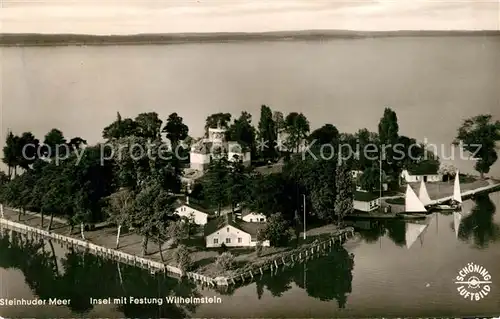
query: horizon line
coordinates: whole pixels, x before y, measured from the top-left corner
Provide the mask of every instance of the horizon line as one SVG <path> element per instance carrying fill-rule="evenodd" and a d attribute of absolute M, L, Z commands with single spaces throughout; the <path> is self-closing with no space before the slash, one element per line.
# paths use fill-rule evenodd
<path fill-rule="evenodd" d="M 302 29 L 290 30 L 268 31 L 250 31 L 246 32 L 242 31 L 228 31 L 200 32 L 147 32 L 122 34 L 118 33 L 89 33 L 67 32 L 58 33 L 54 32 L 0 32 L 0 36 L 9 35 L 67 35 L 90 36 L 130 36 L 153 35 L 252 35 L 290 33 L 294 33 L 315 32 L 319 33 L 334 32 L 357 33 L 365 34 L 382 33 L 415 32 L 441 33 L 448 32 L 465 32 L 469 33 L 480 32 L 496 32 L 500 33 L 500 28 L 498 29 L 408 29 L 386 30 L 368 30 L 346 29 Z"/>

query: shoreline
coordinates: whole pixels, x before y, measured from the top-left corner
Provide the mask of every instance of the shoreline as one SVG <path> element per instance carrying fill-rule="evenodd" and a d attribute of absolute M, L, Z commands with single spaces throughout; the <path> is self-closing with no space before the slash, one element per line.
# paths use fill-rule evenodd
<path fill-rule="evenodd" d="M 264 270 L 276 270 L 279 264 L 285 266 L 295 257 L 297 261 L 307 258 L 311 258 L 313 251 L 317 253 L 326 249 L 326 243 L 331 242 L 330 246 L 337 242 L 342 244 L 347 242 L 349 233 L 354 238 L 354 229 L 349 227 L 325 234 L 312 242 L 302 244 L 298 247 L 263 255 L 259 258 L 248 262 L 238 267 L 215 274 L 206 271 L 205 267 L 198 266 L 188 271 L 183 271 L 172 263 L 171 249 L 162 248 L 165 260 L 159 259 L 159 251 L 151 252 L 144 257 L 140 254 L 137 246 L 130 242 L 130 237 L 137 237 L 132 233 L 122 234 L 120 246 L 117 250 L 113 244 L 116 238 L 113 227 L 106 227 L 85 232 L 85 239 L 81 238 L 79 233 L 68 233 L 69 227 L 66 223 L 61 223 L 62 220 L 54 220 L 52 230 L 48 231 L 40 225 L 41 217 L 38 213 L 27 212 L 21 215 L 21 220 L 17 219 L 20 212 L 4 206 L 4 215 L 0 220 L 0 229 L 5 229 L 29 236 L 33 236 L 58 241 L 68 248 L 72 247 L 80 251 L 148 270 L 152 273 L 161 272 L 177 278 L 186 277 L 200 283 L 213 287 L 228 286 L 249 277 L 260 274 Z M 204 250 L 195 252 L 204 255 L 211 250 Z M 304 252 L 310 250 L 309 256 Z M 50 216 L 46 216 L 47 224 Z M 301 252 L 301 257 L 297 258 Z"/>
<path fill-rule="evenodd" d="M 128 45 L 168 45 L 198 43 L 224 43 L 247 42 L 304 41 L 345 40 L 402 37 L 444 37 L 467 36 L 500 36 L 500 30 L 460 30 L 412 31 L 408 30 L 396 31 L 359 31 L 337 30 L 304 30 L 302 31 L 256 32 L 231 32 L 209 33 L 169 33 L 147 34 L 111 35 L 69 34 L 7 33 L 0 34 L 0 47 L 37 46 L 43 47 L 48 46 L 105 46 Z"/>

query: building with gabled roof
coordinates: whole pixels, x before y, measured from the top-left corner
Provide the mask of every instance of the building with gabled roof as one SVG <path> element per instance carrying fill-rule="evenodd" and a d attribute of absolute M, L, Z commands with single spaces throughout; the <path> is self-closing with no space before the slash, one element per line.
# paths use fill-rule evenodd
<path fill-rule="evenodd" d="M 205 232 L 206 248 L 213 248 L 220 247 L 223 243 L 228 247 L 252 247 L 256 246 L 258 242 L 257 237 L 260 231 L 264 230 L 266 225 L 265 223 L 252 223 L 237 219 L 234 214 L 226 214 L 226 215 L 215 218 L 209 221 L 205 226 Z M 270 245 L 269 239 L 262 242 L 262 246 L 266 247 Z"/>
<path fill-rule="evenodd" d="M 193 220 L 191 221 L 198 225 L 206 225 L 208 221 L 209 215 L 209 211 L 203 207 L 194 203 L 190 203 L 188 195 L 185 201 L 179 201 L 176 203 L 175 212 L 178 216 L 188 218 Z"/>
<path fill-rule="evenodd" d="M 354 200 L 353 205 L 355 210 L 366 212 L 370 212 L 379 208 L 380 204 L 380 200 L 379 196 L 370 192 L 365 191 L 361 190 L 357 190 L 354 194 Z"/>

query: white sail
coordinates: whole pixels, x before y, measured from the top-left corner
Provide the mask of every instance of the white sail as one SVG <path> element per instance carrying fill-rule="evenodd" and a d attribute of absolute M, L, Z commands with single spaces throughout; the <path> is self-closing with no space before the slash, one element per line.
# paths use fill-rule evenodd
<path fill-rule="evenodd" d="M 422 180 L 420 185 L 419 196 L 420 201 L 424 204 L 424 206 L 430 205 L 432 202 L 432 201 L 429 195 L 424 181 Z"/>
<path fill-rule="evenodd" d="M 408 184 L 405 199 L 405 212 L 425 212 L 427 211 L 424 206 L 424 205 L 417 196 L 413 190 Z"/>
<path fill-rule="evenodd" d="M 460 188 L 459 174 L 458 169 L 455 176 L 453 195 L 453 200 L 458 201 L 456 202 L 462 203 L 461 189 Z"/>
<path fill-rule="evenodd" d="M 428 226 L 428 225 L 417 224 L 411 223 L 407 223 L 406 226 L 406 232 L 405 237 L 407 250 L 408 249 L 412 248 L 411 247 L 415 242 L 421 235 L 423 232 Z"/>
<path fill-rule="evenodd" d="M 455 212 L 453 213 L 454 219 L 454 227 L 456 238 L 458 238 L 459 231 L 461 222 L 463 217 L 463 214 L 460 212 Z"/>

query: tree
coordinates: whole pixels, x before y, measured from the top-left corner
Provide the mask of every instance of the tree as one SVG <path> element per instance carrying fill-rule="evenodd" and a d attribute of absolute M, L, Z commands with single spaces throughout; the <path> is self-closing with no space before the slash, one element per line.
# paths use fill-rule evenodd
<path fill-rule="evenodd" d="M 166 133 L 166 136 L 170 141 L 174 150 L 180 142 L 188 137 L 189 130 L 188 126 L 183 123 L 183 118 L 179 116 L 175 113 L 170 114 L 163 129 L 163 132 Z"/>
<path fill-rule="evenodd" d="M 179 245 L 176 249 L 174 254 L 175 260 L 176 263 L 179 269 L 183 272 L 187 271 L 191 266 L 192 264 L 192 260 L 189 251 L 185 245 Z"/>
<path fill-rule="evenodd" d="M 290 227 L 289 223 L 284 219 L 282 214 L 276 213 L 270 216 L 267 223 L 265 228 L 261 233 L 261 240 L 269 240 L 272 246 L 286 246 L 289 242 L 293 235 L 294 231 Z"/>
<path fill-rule="evenodd" d="M 269 175 L 256 175 L 249 178 L 247 204 L 250 209 L 255 212 L 261 213 L 269 217 L 272 212 L 280 212 L 287 213 L 293 210 L 293 205 L 297 202 L 291 197 L 292 193 L 288 187 L 287 180 L 283 174 L 271 174 Z"/>
<path fill-rule="evenodd" d="M 351 214 L 353 211 L 353 206 L 355 186 L 352 180 L 352 176 L 349 169 L 345 163 L 340 163 L 337 169 L 336 180 L 336 190 L 335 205 L 335 209 L 338 219 L 339 226 L 344 216 Z"/>
<path fill-rule="evenodd" d="M 275 136 L 278 137 L 282 133 L 285 128 L 285 123 L 283 113 L 279 111 L 274 111 L 273 114 L 272 118 L 274 122 L 275 130 Z"/>
<path fill-rule="evenodd" d="M 317 129 L 310 134 L 308 138 L 308 142 L 314 142 L 319 145 L 329 144 L 334 146 L 336 150 L 338 145 L 339 139 L 339 134 L 340 136 L 338 129 L 334 125 L 330 124 L 326 124 Z"/>
<path fill-rule="evenodd" d="M 276 150 L 277 134 L 275 123 L 273 119 L 273 114 L 270 108 L 265 105 L 261 105 L 260 120 L 258 125 L 259 137 L 263 147 L 260 151 L 264 160 L 273 160 L 276 158 L 277 154 Z"/>
<path fill-rule="evenodd" d="M 241 145 L 243 149 L 250 149 L 253 153 L 255 146 L 255 137 L 256 133 L 254 128 L 251 123 L 252 119 L 251 115 L 247 112 L 242 112 L 239 118 L 235 119 L 233 124 L 229 128 L 229 136 L 231 141 L 236 141 Z"/>
<path fill-rule="evenodd" d="M 396 113 L 391 108 L 385 108 L 383 116 L 380 120 L 378 127 L 379 140 L 381 149 L 379 154 L 382 156 L 382 164 L 383 170 L 395 180 L 399 178 L 401 167 L 401 161 L 395 160 L 395 154 L 394 149 L 399 140 L 399 127 Z"/>
<path fill-rule="evenodd" d="M 131 221 L 130 219 L 133 213 L 134 205 L 134 198 L 135 194 L 130 189 L 123 188 L 108 197 L 108 207 L 107 211 L 109 216 L 109 220 L 114 223 L 118 226 L 116 241 L 116 249 L 119 249 L 119 244 L 121 229 L 123 225 L 128 225 Z"/>
<path fill-rule="evenodd" d="M 62 156 L 66 156 L 64 146 L 66 146 L 66 140 L 63 134 L 60 130 L 54 128 L 46 134 L 44 139 L 44 143 L 47 149 L 45 150 L 43 155 L 48 157 L 53 158 L 62 154 Z"/>
<path fill-rule="evenodd" d="M 458 133 L 454 141 L 454 145 L 460 145 L 464 150 L 472 155 L 476 159 L 475 170 L 479 172 L 482 178 L 484 178 L 484 174 L 489 172 L 492 165 L 497 161 L 498 157 L 496 150 L 496 142 L 500 140 L 500 121 L 492 122 L 492 116 L 490 115 L 481 114 L 468 119 L 464 120 L 458 131 Z"/>
<path fill-rule="evenodd" d="M 9 182 L 9 178 L 7 174 L 4 173 L 6 172 L 0 171 L 0 187 L 1 187 Z"/>
<path fill-rule="evenodd" d="M 331 159 L 321 158 L 317 160 L 313 159 L 307 159 L 304 161 L 296 160 L 294 164 L 295 166 L 293 174 L 295 178 L 299 182 L 304 193 L 309 194 L 312 207 L 317 217 L 322 220 L 329 221 L 333 221 L 336 214 L 335 208 L 336 186 L 337 162 Z"/>
<path fill-rule="evenodd" d="M 81 190 L 77 191 L 73 198 L 72 205 L 71 205 L 74 212 L 73 216 L 71 218 L 71 227 L 70 232 L 72 232 L 73 226 L 75 224 L 80 224 L 80 234 L 82 239 L 86 241 L 84 232 L 85 230 L 85 223 L 89 221 L 91 218 L 90 204 L 90 200 L 88 196 L 82 188 Z"/>
<path fill-rule="evenodd" d="M 142 246 L 142 254 L 147 255 L 147 243 L 152 236 L 157 238 L 160 249 L 160 255 L 163 262 L 162 247 L 162 242 L 169 232 L 169 222 L 174 212 L 174 203 L 176 198 L 164 190 L 158 182 L 153 179 L 146 182 L 136 197 L 133 217 L 133 221 L 137 228 L 138 233 L 143 237 Z"/>
<path fill-rule="evenodd" d="M 208 136 L 208 129 L 211 128 L 216 128 L 220 126 L 222 128 L 227 128 L 231 120 L 231 114 L 229 113 L 216 113 L 211 115 L 206 118 L 205 131 L 205 135 Z"/>
<path fill-rule="evenodd" d="M 370 167 L 366 169 L 365 169 L 363 173 L 360 177 L 359 179 L 359 183 L 362 189 L 368 191 L 368 192 L 372 192 L 375 190 L 379 190 L 381 186 L 380 183 L 380 169 L 376 167 Z"/>
<path fill-rule="evenodd" d="M 457 169 L 454 165 L 450 164 L 441 164 L 439 168 L 438 173 L 443 176 L 443 181 L 451 181 L 452 178 L 456 175 Z"/>
<path fill-rule="evenodd" d="M 188 236 L 188 226 L 186 222 L 182 220 L 178 220 L 169 224 L 167 230 L 167 236 L 171 239 L 174 246 L 178 246 L 180 242 Z"/>
<path fill-rule="evenodd" d="M 415 164 L 423 158 L 425 154 L 424 149 L 417 143 L 416 139 L 405 136 L 399 136 L 398 146 L 399 144 L 398 152 L 402 153 L 403 157 L 399 162 L 401 163 L 401 168 L 407 168 L 410 166 Z M 398 157 L 398 155 L 395 156 Z"/>
<path fill-rule="evenodd" d="M 248 179 L 245 173 L 245 167 L 240 159 L 235 158 L 229 163 L 227 179 L 227 183 L 228 199 L 231 206 L 232 213 L 234 211 L 235 207 L 243 202 L 243 200 L 247 198 L 247 191 Z"/>
<path fill-rule="evenodd" d="M 2 200 L 7 204 L 14 208 L 19 209 L 18 220 L 21 220 L 21 216 L 23 203 L 22 194 L 24 188 L 22 179 L 20 177 L 16 177 L 6 184 L 3 188 Z"/>
<path fill-rule="evenodd" d="M 162 125 L 162 121 L 156 112 L 151 112 L 147 113 L 142 113 L 138 115 L 135 119 L 135 123 L 137 124 L 137 135 L 144 138 L 154 140 L 161 139 L 160 130 Z"/>
<path fill-rule="evenodd" d="M 109 140 L 118 139 L 132 136 L 136 135 L 137 131 L 137 123 L 133 120 L 129 118 L 123 119 L 122 118 L 119 112 L 117 112 L 117 119 L 112 123 L 104 128 L 102 134 L 103 138 Z"/>
<path fill-rule="evenodd" d="M 81 149 L 83 145 L 87 145 L 87 141 L 85 140 L 80 137 L 73 137 L 68 143 L 69 148 L 70 146 L 70 150 L 76 150 Z"/>
<path fill-rule="evenodd" d="M 373 159 L 370 159 L 366 151 L 367 150 L 371 150 L 378 145 L 378 138 L 377 134 L 369 131 L 365 128 L 366 129 L 360 129 L 354 136 L 357 141 L 357 146 L 359 150 L 359 153 L 357 153 L 357 169 L 363 171 L 368 168 L 373 167 L 374 163 Z M 368 145 L 372 145 L 372 148 L 368 148 Z"/>
<path fill-rule="evenodd" d="M 310 128 L 309 122 L 303 113 L 291 112 L 286 116 L 285 121 L 285 131 L 287 134 L 287 143 L 289 148 L 294 149 L 298 152 L 300 150 L 300 146 L 304 140 L 308 135 Z"/>
<path fill-rule="evenodd" d="M 25 170 L 29 169 L 29 167 L 38 159 L 39 140 L 35 138 L 31 132 L 24 132 L 19 139 L 18 149 L 17 150 L 18 162 L 19 166 Z"/>
<path fill-rule="evenodd" d="M 225 252 L 220 255 L 217 258 L 215 262 L 217 267 L 222 271 L 226 271 L 231 269 L 234 268 L 235 264 L 235 259 L 233 255 L 229 252 Z"/>
<path fill-rule="evenodd" d="M 132 136 L 113 141 L 113 150 L 106 148 L 110 154 L 115 154 L 114 159 L 114 173 L 121 187 L 127 187 L 135 191 L 139 191 L 141 186 L 145 183 L 148 178 L 153 177 L 161 184 L 164 189 L 174 192 L 178 192 L 181 186 L 180 177 L 182 173 L 178 160 L 171 152 L 163 147 L 161 141 L 156 141 L 148 143 L 145 138 Z M 147 156 L 144 150 L 148 151 Z"/>
<path fill-rule="evenodd" d="M 18 165 L 19 165 L 18 160 L 19 160 L 18 153 L 19 137 L 15 135 L 10 131 L 7 135 L 5 146 L 3 148 L 3 157 L 2 159 L 3 163 L 7 165 L 8 169 L 8 174 L 9 180 L 12 176 L 12 172 L 14 171 L 14 175 L 16 175 L 15 171 Z"/>
<path fill-rule="evenodd" d="M 227 204 L 228 200 L 228 188 L 227 190 L 229 171 L 229 164 L 225 156 L 222 156 L 218 158 L 213 158 L 210 163 L 209 168 L 205 175 L 203 179 L 203 194 L 206 201 L 207 199 L 210 203 L 214 203 L 218 208 L 218 213 L 220 213 L 223 205 Z"/>

